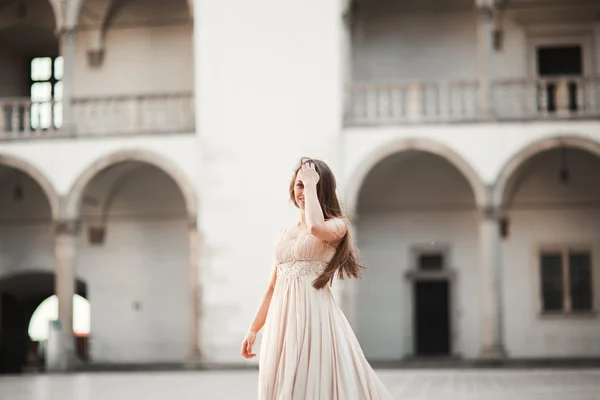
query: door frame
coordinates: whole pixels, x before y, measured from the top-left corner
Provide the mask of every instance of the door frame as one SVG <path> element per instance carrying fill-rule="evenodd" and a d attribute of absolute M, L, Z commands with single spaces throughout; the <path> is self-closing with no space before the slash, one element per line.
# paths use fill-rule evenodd
<path fill-rule="evenodd" d="M 529 78 L 534 79 L 539 78 L 537 71 L 537 48 L 541 46 L 558 46 L 565 45 L 580 46 L 582 50 L 582 78 L 591 77 L 595 76 L 596 67 L 594 47 L 593 32 L 581 32 L 575 33 L 571 32 L 563 34 L 559 33 L 550 34 L 546 33 L 530 33 L 527 37 L 527 66 Z"/>
<path fill-rule="evenodd" d="M 457 293 L 457 271 L 450 267 L 450 246 L 446 244 L 433 244 L 429 244 L 412 246 L 411 251 L 411 267 L 406 271 L 405 278 L 411 289 L 411 296 L 409 296 L 409 306 L 407 311 L 410 313 L 410 328 L 407 337 L 406 349 L 411 351 L 406 355 L 409 357 L 420 357 L 417 355 L 416 336 L 416 302 L 415 290 L 416 282 L 444 280 L 448 282 L 448 302 L 449 324 L 449 351 L 447 357 L 460 357 L 456 352 L 456 343 L 458 336 L 458 322 Z M 442 253 L 444 262 L 440 271 L 423 271 L 418 269 L 418 257 L 425 253 Z"/>

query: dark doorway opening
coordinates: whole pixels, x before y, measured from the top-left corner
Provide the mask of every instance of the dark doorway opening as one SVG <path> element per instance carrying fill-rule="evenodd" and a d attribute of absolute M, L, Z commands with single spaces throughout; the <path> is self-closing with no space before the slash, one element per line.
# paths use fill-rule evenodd
<path fill-rule="evenodd" d="M 414 283 L 415 325 L 415 348 L 417 356 L 450 356 L 450 303 L 449 292 L 450 284 L 448 280 L 429 280 L 427 281 L 417 281 Z"/>
<path fill-rule="evenodd" d="M 54 274 L 50 272 L 37 272 L 25 272 L 5 277 L 0 280 L 0 374 L 18 374 L 23 372 L 27 369 L 43 370 L 44 360 L 40 355 L 39 343 L 35 342 L 30 338 L 28 330 L 32 315 L 40 304 L 46 299 L 54 294 L 55 284 Z M 76 285 L 76 293 L 83 297 L 87 296 L 87 289 L 84 282 L 77 280 Z"/>

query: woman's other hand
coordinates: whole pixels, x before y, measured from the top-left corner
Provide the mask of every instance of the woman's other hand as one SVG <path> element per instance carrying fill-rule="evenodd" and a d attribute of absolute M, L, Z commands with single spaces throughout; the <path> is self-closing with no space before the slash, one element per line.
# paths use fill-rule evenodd
<path fill-rule="evenodd" d="M 242 344 L 241 350 L 241 354 L 244 358 L 249 359 L 253 358 L 257 355 L 254 353 L 252 353 L 252 347 L 256 339 L 256 334 L 253 332 L 248 332 L 245 337 Z"/>

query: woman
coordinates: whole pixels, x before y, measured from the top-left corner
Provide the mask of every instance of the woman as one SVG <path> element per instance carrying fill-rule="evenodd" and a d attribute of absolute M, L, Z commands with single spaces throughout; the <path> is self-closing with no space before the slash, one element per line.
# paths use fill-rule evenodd
<path fill-rule="evenodd" d="M 316 400 L 393 399 L 366 360 L 358 342 L 344 314 L 336 304 L 329 288 L 335 274 L 358 278 L 360 267 L 357 263 L 347 222 L 342 213 L 336 194 L 336 181 L 329 167 L 322 161 L 303 158 L 295 171 L 289 190 L 291 201 L 301 210 L 301 220 L 281 233 L 276 248 L 276 259 L 268 286 L 252 324 L 242 344 L 241 355 L 246 358 L 253 358 L 252 347 L 259 331 L 265 324 L 259 367 L 259 400 L 297 400 Z"/>

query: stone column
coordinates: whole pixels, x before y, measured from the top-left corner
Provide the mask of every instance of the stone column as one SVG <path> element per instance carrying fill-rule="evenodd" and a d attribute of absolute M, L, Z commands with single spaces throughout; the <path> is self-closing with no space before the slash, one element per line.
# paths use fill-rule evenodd
<path fill-rule="evenodd" d="M 47 364 L 54 370 L 59 371 L 66 371 L 72 368 L 75 361 L 75 342 L 73 332 L 73 297 L 75 293 L 75 276 L 74 259 L 76 248 L 76 240 L 80 229 L 80 225 L 79 221 L 63 221 L 55 221 L 55 292 L 58 298 L 59 314 L 58 318 L 59 324 L 59 333 L 57 347 L 58 351 L 51 356 L 56 358 Z"/>
<path fill-rule="evenodd" d="M 61 54 L 63 58 L 63 76 L 62 80 L 63 88 L 62 106 L 63 110 L 63 130 L 72 134 L 75 134 L 75 127 L 74 114 L 72 105 L 74 89 L 74 74 L 75 70 L 76 44 L 76 31 L 73 29 L 66 29 L 60 32 L 60 44 Z"/>
<path fill-rule="evenodd" d="M 479 88 L 478 95 L 480 117 L 490 117 L 492 114 L 492 97 L 490 83 L 492 62 L 494 25 L 493 15 L 494 11 L 493 6 L 493 0 L 476 0 L 475 3 L 478 15 L 477 24 L 477 52 L 478 80 Z"/>
<path fill-rule="evenodd" d="M 481 261 L 480 274 L 481 280 L 480 299 L 482 315 L 481 334 L 481 344 L 480 357 L 484 359 L 501 359 L 505 357 L 502 329 L 502 308 L 501 285 L 501 264 L 500 213 L 494 207 L 486 207 L 481 210 L 480 219 L 480 243 Z"/>
<path fill-rule="evenodd" d="M 342 93 L 344 118 L 350 110 L 351 102 L 349 88 L 353 81 L 352 72 L 352 26 L 354 22 L 353 4 L 353 0 L 342 0 L 342 5 L 343 13 L 341 17 L 342 22 L 341 25 L 341 69 L 340 73 L 342 78 Z"/>
<path fill-rule="evenodd" d="M 199 340 L 200 306 L 201 290 L 199 279 L 200 277 L 199 270 L 198 250 L 199 242 L 199 236 L 196 216 L 191 216 L 188 224 L 189 232 L 189 280 L 190 302 L 190 352 L 189 357 L 190 361 L 198 361 L 200 357 Z"/>

